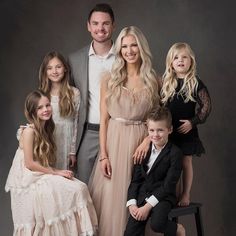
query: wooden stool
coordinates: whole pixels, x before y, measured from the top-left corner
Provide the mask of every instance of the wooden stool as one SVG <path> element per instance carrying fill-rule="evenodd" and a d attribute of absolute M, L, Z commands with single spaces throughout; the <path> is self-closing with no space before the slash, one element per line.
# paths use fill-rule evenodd
<path fill-rule="evenodd" d="M 172 220 L 176 222 L 178 222 L 178 217 L 186 215 L 194 214 L 195 216 L 195 220 L 197 231 L 197 235 L 200 236 L 204 236 L 204 231 L 201 216 L 201 209 L 200 209 L 202 205 L 201 203 L 191 203 L 189 204 L 191 205 L 182 207 L 176 206 L 176 207 L 172 209 L 168 216 L 170 220 Z"/>

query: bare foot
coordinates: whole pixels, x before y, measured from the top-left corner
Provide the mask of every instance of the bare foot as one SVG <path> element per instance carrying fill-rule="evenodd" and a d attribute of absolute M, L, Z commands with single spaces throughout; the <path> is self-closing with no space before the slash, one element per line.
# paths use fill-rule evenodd
<path fill-rule="evenodd" d="M 179 203 L 178 201 L 178 206 L 188 206 L 190 203 L 190 195 L 189 194 L 185 194 L 183 193 L 181 197 Z"/>
<path fill-rule="evenodd" d="M 182 224 L 177 224 L 177 227 L 176 236 L 185 236 L 185 234 L 186 236 L 185 229 Z"/>

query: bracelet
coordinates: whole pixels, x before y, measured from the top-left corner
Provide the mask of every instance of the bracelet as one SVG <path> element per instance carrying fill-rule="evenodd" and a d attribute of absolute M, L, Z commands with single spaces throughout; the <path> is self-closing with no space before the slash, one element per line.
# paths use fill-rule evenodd
<path fill-rule="evenodd" d="M 99 160 L 100 162 L 106 159 L 110 159 L 107 157 L 105 157 Z"/>

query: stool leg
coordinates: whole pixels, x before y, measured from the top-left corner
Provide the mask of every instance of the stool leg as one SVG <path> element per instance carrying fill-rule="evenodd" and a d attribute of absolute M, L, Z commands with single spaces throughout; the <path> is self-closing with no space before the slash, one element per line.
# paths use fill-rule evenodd
<path fill-rule="evenodd" d="M 178 217 L 173 217 L 172 220 L 173 221 L 176 223 L 178 223 Z"/>
<path fill-rule="evenodd" d="M 197 231 L 198 236 L 204 236 L 204 231 L 202 222 L 201 215 L 200 206 L 199 208 L 198 206 L 197 211 L 195 214 L 195 219 Z"/>

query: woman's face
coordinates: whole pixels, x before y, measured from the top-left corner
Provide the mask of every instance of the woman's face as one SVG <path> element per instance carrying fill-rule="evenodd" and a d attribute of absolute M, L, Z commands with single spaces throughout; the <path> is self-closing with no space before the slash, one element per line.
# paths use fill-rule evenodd
<path fill-rule="evenodd" d="M 132 35 L 128 35 L 124 37 L 123 38 L 121 44 L 121 54 L 124 59 L 127 63 L 132 64 L 139 63 L 141 59 L 140 52 L 137 42 L 134 36 Z"/>
<path fill-rule="evenodd" d="M 48 98 L 44 96 L 43 96 L 39 99 L 38 104 L 38 105 L 36 109 L 37 109 L 36 113 L 37 111 L 37 116 L 40 120 L 45 121 L 49 120 L 51 118 L 52 112 L 52 108 L 50 102 Z"/>
<path fill-rule="evenodd" d="M 66 71 L 64 66 L 62 62 L 56 57 L 55 57 L 50 60 L 49 61 L 46 70 L 47 76 L 50 81 L 51 79 L 51 82 L 57 83 L 61 81 L 63 79 L 65 72 Z"/>

